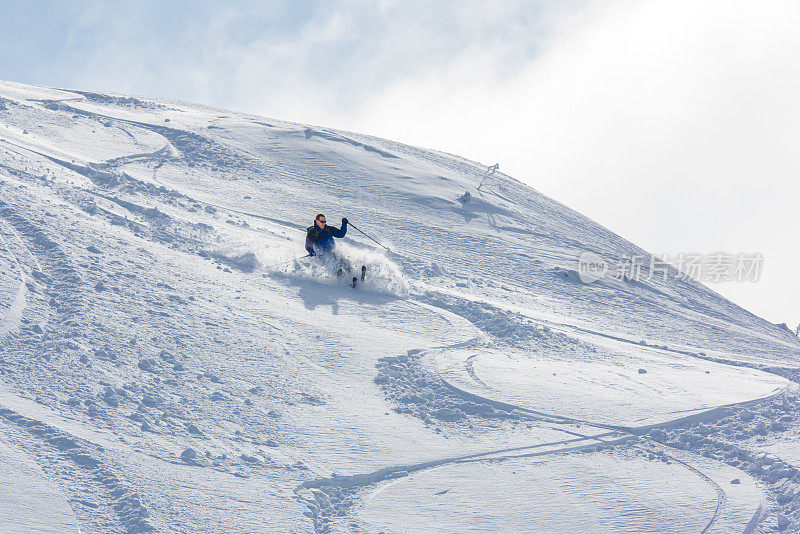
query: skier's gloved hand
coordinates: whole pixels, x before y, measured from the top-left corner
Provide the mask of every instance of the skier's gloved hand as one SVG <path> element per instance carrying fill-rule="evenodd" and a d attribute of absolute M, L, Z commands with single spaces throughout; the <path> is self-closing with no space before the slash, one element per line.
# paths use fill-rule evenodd
<path fill-rule="evenodd" d="M 349 222 L 347 218 L 342 218 L 342 226 L 346 226 L 348 223 Z"/>

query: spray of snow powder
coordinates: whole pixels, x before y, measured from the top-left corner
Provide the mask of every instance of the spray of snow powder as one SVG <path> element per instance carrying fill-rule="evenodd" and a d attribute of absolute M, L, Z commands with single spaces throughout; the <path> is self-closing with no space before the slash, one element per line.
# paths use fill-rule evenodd
<path fill-rule="evenodd" d="M 349 245 L 344 242 L 336 245 L 336 253 L 320 256 L 300 258 L 289 256 L 266 255 L 260 251 L 255 251 L 256 256 L 262 266 L 260 270 L 270 273 L 278 273 L 291 278 L 298 278 L 332 285 L 341 284 L 348 284 L 353 277 L 359 278 L 358 287 L 364 290 L 386 293 L 403 298 L 409 295 L 409 283 L 398 266 L 381 253 Z M 362 283 L 360 279 L 362 265 L 367 268 L 366 280 Z M 342 274 L 338 274 L 341 268 Z"/>
<path fill-rule="evenodd" d="M 362 290 L 388 294 L 402 298 L 408 297 L 410 285 L 399 266 L 379 251 L 341 241 L 336 243 L 335 253 L 322 256 L 304 257 L 287 249 L 285 237 L 279 239 L 274 235 L 260 235 L 256 238 L 249 232 L 238 229 L 224 228 L 225 233 L 216 240 L 221 244 L 204 254 L 219 264 L 240 272 L 279 275 L 285 278 L 334 285 L 348 285 L 354 276 L 358 278 L 357 287 Z M 366 266 L 366 277 L 363 284 L 360 279 L 362 266 Z M 339 277 L 339 268 L 344 272 Z"/>

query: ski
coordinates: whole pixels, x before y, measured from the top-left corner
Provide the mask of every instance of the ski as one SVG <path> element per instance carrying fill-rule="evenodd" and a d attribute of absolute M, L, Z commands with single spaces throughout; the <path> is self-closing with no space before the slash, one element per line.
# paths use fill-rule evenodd
<path fill-rule="evenodd" d="M 366 270 L 366 266 L 362 266 L 361 269 L 361 276 L 360 278 L 362 282 L 365 280 Z M 358 279 L 355 275 L 352 279 L 352 287 L 355 289 L 357 287 Z"/>

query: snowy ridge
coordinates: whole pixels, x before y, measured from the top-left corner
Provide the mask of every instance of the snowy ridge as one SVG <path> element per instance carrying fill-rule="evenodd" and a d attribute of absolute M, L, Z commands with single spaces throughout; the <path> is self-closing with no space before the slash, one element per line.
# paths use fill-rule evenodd
<path fill-rule="evenodd" d="M 358 134 L 268 119 L 172 101 L 3 83 L 0 90 L 0 463 L 16 474 L 13 483 L 0 482 L 0 497 L 55 530 L 74 523 L 84 532 L 452 532 L 456 531 L 763 532 L 800 528 L 800 451 L 793 439 L 800 430 L 800 344 L 796 337 L 730 303 L 700 284 L 678 277 L 581 283 L 575 270 L 580 253 L 589 250 L 608 260 L 645 251 L 500 172 L 478 189 L 486 167 L 466 159 Z M 334 225 L 344 216 L 392 250 L 385 251 L 351 229 L 337 247 L 355 268 L 367 265 L 368 278 L 354 291 L 330 267 L 302 256 L 305 229 L 319 211 Z M 34 505 L 49 495 L 63 503 L 48 516 Z M 0 530 L 13 520 L 0 509 Z"/>

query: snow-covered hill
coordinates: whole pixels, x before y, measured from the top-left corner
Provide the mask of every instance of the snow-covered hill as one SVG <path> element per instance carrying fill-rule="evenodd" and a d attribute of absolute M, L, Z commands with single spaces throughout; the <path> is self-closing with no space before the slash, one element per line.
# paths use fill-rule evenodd
<path fill-rule="evenodd" d="M 496 532 L 725 532 L 800 528 L 800 456 L 797 381 L 800 356 L 798 338 L 670 270 L 664 277 L 643 267 L 644 276 L 581 283 L 577 259 L 587 250 L 611 262 L 625 256 L 650 255 L 583 216 L 498 172 L 477 191 L 487 167 L 463 158 L 352 133 L 290 123 L 179 102 L 0 83 L 0 515 L 0 531 L 17 532 Z M 367 265 L 367 280 L 356 289 L 304 255 L 305 229 L 320 211 L 336 226 L 341 216 L 389 247 L 388 253 L 352 228 L 337 246 L 356 266 Z"/>

